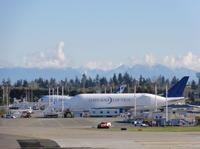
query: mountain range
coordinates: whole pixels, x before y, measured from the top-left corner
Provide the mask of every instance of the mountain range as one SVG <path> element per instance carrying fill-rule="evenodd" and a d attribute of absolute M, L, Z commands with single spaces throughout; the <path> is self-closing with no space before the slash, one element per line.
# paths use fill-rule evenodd
<path fill-rule="evenodd" d="M 77 68 L 70 68 L 72 67 L 56 69 L 58 68 L 24 68 L 20 67 L 8 68 L 0 68 L 0 80 L 9 78 L 12 82 L 16 82 L 15 81 L 20 79 L 33 80 L 40 77 L 46 79 L 55 78 L 59 80 L 67 78 L 69 79 L 77 77 L 81 77 L 83 73 L 93 78 L 98 74 L 101 78 L 103 76 L 108 78 L 112 77 L 115 72 L 116 74 L 120 73 L 124 74 L 125 72 L 129 73 L 133 77 L 137 79 L 141 75 L 146 78 L 149 78 L 154 79 L 160 75 L 165 76 L 165 77 L 171 79 L 174 75 L 178 78 L 180 78 L 186 75 L 190 76 L 190 79 L 192 79 L 196 80 L 196 71 L 191 70 L 186 68 L 171 68 L 158 64 L 160 65 L 155 65 L 151 66 L 147 65 L 134 65 L 132 66 L 122 65 L 116 68 L 109 70 L 93 69 L 83 68 L 85 67 Z"/>

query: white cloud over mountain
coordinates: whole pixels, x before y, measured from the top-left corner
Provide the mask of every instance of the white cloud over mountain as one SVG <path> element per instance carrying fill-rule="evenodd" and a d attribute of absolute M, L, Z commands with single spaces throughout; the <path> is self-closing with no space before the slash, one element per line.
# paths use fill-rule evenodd
<path fill-rule="evenodd" d="M 136 64 L 140 64 L 152 66 L 156 64 L 161 64 L 167 66 L 171 68 L 182 68 L 180 67 L 191 69 L 196 71 L 200 71 L 200 56 L 196 55 L 189 51 L 189 52 L 184 55 L 180 56 L 173 56 L 167 55 L 163 57 L 157 56 L 152 53 L 147 53 L 143 58 L 139 57 L 140 56 L 136 57 L 133 56 L 129 58 L 129 62 L 128 63 L 124 62 L 124 63 L 121 62 L 116 64 L 111 61 L 96 60 L 92 61 L 90 60 L 81 66 L 85 65 L 83 66 L 90 69 L 92 69 L 111 70 L 123 64 L 131 66 Z M 60 41 L 57 47 L 58 48 L 38 51 L 37 53 L 32 53 L 24 58 L 24 66 L 26 67 L 33 68 L 31 67 L 40 68 L 62 68 L 69 67 L 67 66 L 73 67 L 71 64 L 71 59 L 65 55 L 64 48 L 64 42 Z"/>
<path fill-rule="evenodd" d="M 171 68 L 182 68 L 180 67 L 186 68 L 197 71 L 200 71 L 200 56 L 196 55 L 189 51 L 189 52 L 182 56 L 169 56 L 169 55 L 162 57 L 157 57 L 151 53 L 149 54 L 145 54 L 145 57 L 143 58 L 132 57 L 130 58 L 131 62 L 128 62 L 132 65 L 139 64 L 147 65 L 151 66 L 157 64 L 161 64 Z"/>
<path fill-rule="evenodd" d="M 156 62 L 155 56 L 152 54 L 146 54 L 145 57 L 145 63 L 149 65 L 154 65 Z"/>
<path fill-rule="evenodd" d="M 117 66 L 113 64 L 113 63 L 109 61 L 105 62 L 107 61 L 102 62 L 98 61 L 90 61 L 86 64 L 86 68 L 93 69 L 97 69 L 106 70 L 104 71 L 112 69 L 116 67 Z"/>
<path fill-rule="evenodd" d="M 47 68 L 49 67 L 52 68 L 63 68 L 69 66 L 70 60 L 71 59 L 67 58 L 64 52 L 64 42 L 62 41 L 60 41 L 56 49 L 52 49 L 44 50 L 33 53 L 32 54 L 25 57 L 24 59 L 24 63 L 25 67 Z"/>
<path fill-rule="evenodd" d="M 182 67 L 191 69 L 196 71 L 200 71 L 200 56 L 196 55 L 195 56 L 192 52 L 188 52 L 186 55 L 178 57 L 172 56 L 166 56 L 163 61 L 162 64 L 163 64 L 169 67 L 175 68 L 179 67 L 178 68 Z"/>

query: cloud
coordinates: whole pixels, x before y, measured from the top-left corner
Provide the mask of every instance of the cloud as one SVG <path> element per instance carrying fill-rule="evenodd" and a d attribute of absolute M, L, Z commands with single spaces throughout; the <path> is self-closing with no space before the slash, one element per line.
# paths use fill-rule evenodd
<path fill-rule="evenodd" d="M 162 63 L 167 66 L 170 67 L 174 68 L 175 67 L 179 67 L 177 63 L 177 61 L 175 57 L 171 56 L 165 56 Z"/>
<path fill-rule="evenodd" d="M 108 70 L 112 69 L 116 67 L 116 65 L 115 65 L 111 62 L 101 62 L 93 61 L 89 61 L 86 65 L 87 68 L 91 69 L 95 69 Z"/>
<path fill-rule="evenodd" d="M 64 62 L 65 60 L 65 56 L 63 48 L 64 50 L 64 43 L 65 42 L 61 41 L 58 46 L 58 49 L 57 56 L 59 60 Z"/>
<path fill-rule="evenodd" d="M 141 64 L 144 65 L 150 65 L 151 66 L 155 64 L 156 62 L 156 58 L 152 53 L 148 53 L 147 55 L 146 53 L 144 57 L 136 56 L 138 57 L 133 56 L 128 59 L 128 64 L 131 65 Z"/>
<path fill-rule="evenodd" d="M 200 56 L 196 55 L 195 55 L 191 52 L 189 51 L 186 55 L 178 57 L 170 56 L 166 56 L 164 59 L 163 64 L 167 66 L 175 68 L 180 67 L 182 67 L 190 69 L 197 71 L 200 71 Z"/>
<path fill-rule="evenodd" d="M 155 63 L 155 56 L 154 58 L 153 54 L 146 54 L 145 57 L 145 63 L 148 65 L 154 65 Z"/>
<path fill-rule="evenodd" d="M 137 57 L 137 58 L 134 56 L 132 56 L 128 58 L 128 65 L 131 65 L 142 64 L 142 60 Z"/>
<path fill-rule="evenodd" d="M 131 57 L 130 60 L 129 64 L 132 65 L 140 64 L 144 65 L 148 65 L 151 66 L 157 64 L 161 64 L 171 68 L 182 68 L 180 67 L 191 69 L 196 71 L 200 71 L 200 56 L 193 54 L 190 50 L 189 52 L 182 56 L 169 56 L 169 55 L 162 57 L 157 57 L 154 55 L 150 53 L 151 54 L 145 54 L 145 56 L 143 58 L 139 57 Z"/>
<path fill-rule="evenodd" d="M 29 67 L 46 68 L 63 68 L 68 66 L 70 62 L 70 60 L 69 58 L 67 59 L 64 52 L 64 42 L 62 41 L 60 41 L 58 45 L 57 49 L 50 49 L 36 52 L 29 55 L 24 58 L 24 63 L 25 67 Z"/>

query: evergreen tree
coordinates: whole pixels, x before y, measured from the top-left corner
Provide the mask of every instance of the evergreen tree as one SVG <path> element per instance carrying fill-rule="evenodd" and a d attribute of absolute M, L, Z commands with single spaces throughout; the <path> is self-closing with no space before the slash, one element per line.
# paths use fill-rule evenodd
<path fill-rule="evenodd" d="M 21 87 L 23 83 L 22 80 L 17 80 L 17 82 L 13 85 L 16 87 Z"/>
<path fill-rule="evenodd" d="M 132 79 L 127 72 L 126 72 L 123 77 L 123 82 L 128 85 L 130 86 L 132 83 Z"/>
<path fill-rule="evenodd" d="M 176 77 L 175 75 L 172 79 L 171 83 L 172 87 L 174 85 L 179 81 Z"/>
<path fill-rule="evenodd" d="M 100 85 L 103 86 L 107 86 L 107 79 L 105 77 L 101 77 L 103 78 L 100 78 Z"/>
<path fill-rule="evenodd" d="M 191 88 L 191 89 L 196 90 L 197 88 L 196 82 L 193 80 L 192 79 Z"/>
<path fill-rule="evenodd" d="M 114 86 L 117 86 L 118 84 L 118 82 L 115 72 L 112 79 Z"/>
<path fill-rule="evenodd" d="M 123 78 L 121 73 L 119 73 L 118 76 L 118 82 L 119 84 L 118 85 L 123 83 Z"/>
<path fill-rule="evenodd" d="M 23 87 L 28 87 L 28 81 L 27 80 L 23 80 Z"/>

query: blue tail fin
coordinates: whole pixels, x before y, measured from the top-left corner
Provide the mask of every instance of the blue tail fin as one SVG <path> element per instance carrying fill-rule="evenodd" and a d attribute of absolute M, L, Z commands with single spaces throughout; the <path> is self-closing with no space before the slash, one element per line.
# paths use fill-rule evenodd
<path fill-rule="evenodd" d="M 168 97 L 182 97 L 183 95 L 184 90 L 186 85 L 189 78 L 189 76 L 184 76 L 183 78 L 168 90 Z M 166 95 L 166 93 L 164 93 L 163 97 L 167 96 Z"/>
<path fill-rule="evenodd" d="M 118 87 L 113 93 L 123 93 L 125 91 L 126 85 L 122 85 Z"/>

